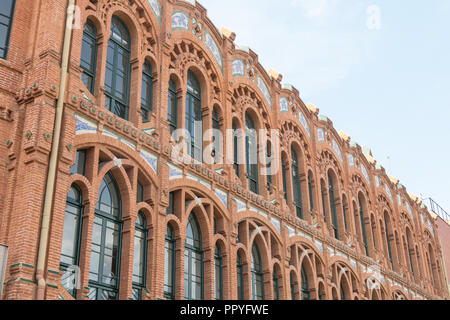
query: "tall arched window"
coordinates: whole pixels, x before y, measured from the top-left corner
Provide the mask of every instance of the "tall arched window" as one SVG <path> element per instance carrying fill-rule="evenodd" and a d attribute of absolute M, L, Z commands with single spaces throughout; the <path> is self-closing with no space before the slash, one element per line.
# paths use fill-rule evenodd
<path fill-rule="evenodd" d="M 408 229 L 406 230 L 407 246 L 409 259 L 410 269 L 413 276 L 414 277 L 415 277 L 415 273 L 413 261 L 412 255 L 412 251 L 411 246 L 412 248 L 411 239 L 410 230 Z"/>
<path fill-rule="evenodd" d="M 168 116 L 169 128 L 171 135 L 178 127 L 178 109 L 177 88 L 175 82 L 172 78 L 169 82 L 168 99 Z"/>
<path fill-rule="evenodd" d="M 393 261 L 391 243 L 391 235 L 392 233 L 389 227 L 388 220 L 389 222 L 389 218 L 386 211 L 384 214 L 385 232 L 387 244 L 388 251 L 390 263 L 391 263 L 391 267 L 393 267 Z"/>
<path fill-rule="evenodd" d="M 216 244 L 215 251 L 214 259 L 215 263 L 215 299 L 218 300 L 222 300 L 223 298 L 223 276 L 222 267 L 223 269 L 222 261 L 222 257 L 221 250 L 218 244 L 217 246 Z"/>
<path fill-rule="evenodd" d="M 331 175 L 329 171 L 328 173 L 329 193 L 330 207 L 331 211 L 332 225 L 334 231 L 334 235 L 336 239 L 339 239 L 339 229 L 337 215 L 335 198 L 334 189 L 333 177 Z"/>
<path fill-rule="evenodd" d="M 134 247 L 133 270 L 133 289 L 132 296 L 134 300 L 142 300 L 142 291 L 145 287 L 146 283 L 147 255 L 147 225 L 145 217 L 143 213 L 139 211 L 135 224 Z"/>
<path fill-rule="evenodd" d="M 302 283 L 301 286 L 302 296 L 302 300 L 310 300 L 310 292 L 308 279 L 306 271 L 304 264 L 302 264 L 301 273 L 301 279 Z"/>
<path fill-rule="evenodd" d="M 295 282 L 295 276 L 294 272 L 291 272 L 290 275 L 290 284 L 291 296 L 291 300 L 296 300 Z"/>
<path fill-rule="evenodd" d="M 240 177 L 239 162 L 239 157 L 238 132 L 237 133 L 238 128 L 236 123 L 234 119 L 232 123 L 233 137 L 233 164 L 235 172 L 238 177 Z"/>
<path fill-rule="evenodd" d="M 279 300 L 280 298 L 279 284 L 279 280 L 276 268 L 274 266 L 273 271 L 273 294 L 274 300 Z"/>
<path fill-rule="evenodd" d="M 120 195 L 115 181 L 111 173 L 107 173 L 101 183 L 98 194 L 98 201 L 95 210 L 95 216 L 92 237 L 91 256 L 90 261 L 89 284 L 90 288 L 89 297 L 92 300 L 114 300 L 118 298 L 120 264 L 121 240 L 122 225 L 121 216 L 121 204 Z"/>
<path fill-rule="evenodd" d="M 131 46 L 130 41 L 130 36 L 128 30 L 122 21 L 114 15 L 111 24 L 111 32 L 110 39 L 108 43 L 108 49 L 106 61 L 105 88 L 105 93 L 106 97 L 105 102 L 105 108 L 124 119 L 128 119 L 129 99 L 130 75 L 131 70 L 130 65 L 130 50 Z"/>
<path fill-rule="evenodd" d="M 344 280 L 342 278 L 341 281 L 340 288 L 341 300 L 346 300 L 347 298 L 345 292 L 344 284 Z"/>
<path fill-rule="evenodd" d="M 164 278 L 164 296 L 166 299 L 173 300 L 175 299 L 175 266 L 176 262 L 175 251 L 176 246 L 174 230 L 170 224 L 168 224 L 165 236 L 165 245 Z"/>
<path fill-rule="evenodd" d="M 262 268 L 261 258 L 259 250 L 255 243 L 252 248 L 252 261 L 251 265 L 252 283 L 252 300 L 264 300 L 264 286 Z"/>
<path fill-rule="evenodd" d="M 313 210 L 314 208 L 313 192 L 313 188 L 312 183 L 313 185 L 313 179 L 312 174 L 310 171 L 308 174 L 308 188 L 309 194 L 310 210 Z"/>
<path fill-rule="evenodd" d="M 300 172 L 298 159 L 296 151 L 292 148 L 291 147 L 292 167 L 292 175 L 293 193 L 293 197 L 295 204 L 296 212 L 297 216 L 301 219 L 303 219 L 302 197 L 301 188 Z"/>
<path fill-rule="evenodd" d="M 237 257 L 237 261 L 236 265 L 237 269 L 237 292 L 238 300 L 244 300 L 244 269 L 242 259 L 240 254 L 238 252 Z"/>
<path fill-rule="evenodd" d="M 282 158 L 282 175 L 283 185 L 284 197 L 286 201 L 288 201 L 287 184 L 287 168 L 286 159 L 283 153 Z"/>
<path fill-rule="evenodd" d="M 371 227 L 372 235 L 373 245 L 375 249 L 377 249 L 376 232 L 376 223 L 375 219 L 373 215 L 371 215 Z"/>
<path fill-rule="evenodd" d="M 214 132 L 213 137 L 213 146 L 214 162 L 215 164 L 219 163 L 220 155 L 220 136 Z M 212 114 L 212 129 L 218 132 L 220 132 L 220 125 L 219 114 L 216 108 L 214 108 Z"/>
<path fill-rule="evenodd" d="M 364 205 L 364 201 L 361 196 L 360 194 L 358 197 L 358 198 L 360 210 L 359 215 L 360 215 L 361 233 L 362 231 L 363 242 L 365 250 L 366 255 L 368 256 L 369 254 L 367 236 L 365 222 L 365 217 L 364 208 L 363 203 Z"/>
<path fill-rule="evenodd" d="M 271 160 L 272 154 L 271 144 L 270 141 L 267 141 L 266 151 L 267 163 L 267 167 L 269 171 L 266 177 L 267 177 L 267 188 L 268 192 L 271 192 L 272 186 L 271 188 L 273 179 L 272 176 L 272 164 Z"/>
<path fill-rule="evenodd" d="M 74 297 L 76 296 L 75 275 L 74 271 L 71 266 L 79 265 L 79 256 L 81 236 L 82 218 L 83 208 L 81 191 L 76 185 L 72 185 L 66 200 L 66 208 L 64 222 L 62 245 L 60 264 L 60 268 L 64 273 L 62 277 L 62 286 Z"/>
<path fill-rule="evenodd" d="M 6 59 L 9 47 L 11 29 L 15 6 L 15 0 L 2 0 L 0 7 L 0 59 Z"/>
<path fill-rule="evenodd" d="M 247 112 L 245 117 L 246 129 L 246 137 L 245 141 L 246 145 L 246 166 L 248 178 L 249 191 L 250 190 L 255 193 L 258 193 L 258 174 L 257 143 L 258 145 L 257 135 L 253 119 Z"/>
<path fill-rule="evenodd" d="M 188 154 L 193 158 L 198 161 L 202 162 L 202 152 L 203 148 L 202 144 L 203 140 L 202 115 L 201 98 L 201 90 L 199 81 L 190 69 L 188 72 L 187 88 L 186 103 L 186 129 L 189 133 L 191 137 L 191 141 L 188 144 Z"/>
<path fill-rule="evenodd" d="M 84 26 L 81 55 L 81 63 L 80 65 L 83 70 L 82 76 L 82 80 L 88 90 L 94 95 L 95 78 L 96 70 L 97 46 L 97 31 L 93 23 L 89 19 Z"/>
<path fill-rule="evenodd" d="M 152 68 L 151 64 L 146 60 L 143 66 L 142 80 L 141 97 L 141 111 L 142 119 L 144 123 L 149 121 L 149 114 L 152 110 L 153 98 L 153 80 L 154 82 Z"/>
<path fill-rule="evenodd" d="M 189 218 L 187 227 L 185 244 L 184 265 L 185 263 L 184 274 L 184 294 L 185 300 L 203 300 L 203 262 L 202 239 L 200 229 L 194 214 L 191 214 Z"/>
<path fill-rule="evenodd" d="M 321 189 L 323 213 L 324 220 L 326 223 L 327 219 L 326 204 L 326 193 L 327 191 L 325 185 L 325 183 L 322 179 L 321 181 Z"/>

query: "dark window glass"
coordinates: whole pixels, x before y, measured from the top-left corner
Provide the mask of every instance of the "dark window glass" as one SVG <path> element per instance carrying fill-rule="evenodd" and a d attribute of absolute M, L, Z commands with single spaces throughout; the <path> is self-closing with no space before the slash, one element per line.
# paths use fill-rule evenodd
<path fill-rule="evenodd" d="M 97 43 L 97 32 L 95 27 L 91 21 L 88 19 L 84 27 L 82 46 L 81 57 L 81 68 L 83 69 L 82 78 L 83 81 L 88 90 L 94 95 L 95 76 L 96 70 Z"/>
<path fill-rule="evenodd" d="M 215 299 L 218 300 L 222 300 L 223 298 L 223 283 L 222 262 L 222 258 L 220 246 L 216 245 L 214 258 L 215 262 Z"/>
<path fill-rule="evenodd" d="M 312 180 L 311 171 L 308 175 L 308 182 L 309 200 L 309 206 L 311 209 L 312 211 L 314 208 L 314 204 L 313 195 L 312 184 L 313 178 Z"/>
<path fill-rule="evenodd" d="M 86 150 L 78 150 L 76 153 L 76 159 L 75 164 L 71 167 L 70 172 L 71 175 L 76 174 L 85 175 L 85 168 L 86 154 Z"/>
<path fill-rule="evenodd" d="M 323 214 L 325 223 L 327 221 L 326 206 L 326 199 L 325 201 L 326 195 L 326 189 L 323 181 L 321 181 L 322 199 Z"/>
<path fill-rule="evenodd" d="M 347 209 L 346 207 L 347 205 L 345 200 L 343 200 L 342 207 L 343 212 L 344 224 L 345 231 L 346 233 L 348 229 L 347 220 L 347 212 L 346 214 Z"/>
<path fill-rule="evenodd" d="M 199 300 L 203 299 L 203 255 L 201 237 L 200 229 L 197 221 L 194 215 L 191 213 L 187 227 L 185 244 L 184 267 L 184 298 L 187 300 Z"/>
<path fill-rule="evenodd" d="M 62 285 L 74 298 L 76 295 L 76 288 L 75 284 L 76 276 L 75 271 L 71 266 L 79 266 L 79 255 L 81 236 L 81 227 L 83 209 L 81 191 L 75 184 L 71 188 L 66 201 L 66 208 L 64 220 L 63 236 L 60 263 L 60 269 L 64 272 L 62 278 Z"/>
<path fill-rule="evenodd" d="M 100 187 L 98 201 L 95 210 L 95 216 L 93 229 L 89 277 L 89 284 L 91 291 L 89 295 L 92 300 L 114 300 L 118 298 L 120 257 L 121 239 L 121 231 L 122 227 L 121 216 L 121 202 L 116 182 L 110 173 L 105 175 Z"/>
<path fill-rule="evenodd" d="M 137 203 L 140 203 L 144 201 L 144 195 L 143 197 L 144 192 L 144 188 L 142 184 L 138 181 L 137 184 Z"/>
<path fill-rule="evenodd" d="M 186 129 L 189 133 L 191 137 L 191 141 L 188 145 L 188 154 L 193 158 L 198 161 L 202 162 L 203 142 L 202 114 L 201 105 L 201 96 L 200 85 L 197 79 L 192 71 L 188 71 L 188 87 L 186 99 Z"/>
<path fill-rule="evenodd" d="M 220 156 L 220 147 L 219 138 L 221 138 L 214 133 L 213 138 L 213 145 L 214 163 L 216 164 L 218 163 Z M 216 109 L 214 108 L 212 115 L 212 129 L 220 131 L 220 128 L 219 115 Z"/>
<path fill-rule="evenodd" d="M 253 120 L 249 114 L 246 114 L 245 120 L 246 126 L 246 134 L 245 138 L 246 148 L 246 167 L 247 171 L 248 179 L 249 190 L 257 194 L 258 192 L 258 178 L 257 145 L 258 141 L 257 138 L 257 134 Z"/>
<path fill-rule="evenodd" d="M 174 289 L 175 287 L 175 245 L 176 247 L 174 232 L 172 227 L 168 224 L 165 237 L 165 262 L 164 267 L 165 265 L 164 274 L 164 295 L 166 299 L 173 300 L 175 297 Z"/>
<path fill-rule="evenodd" d="M 152 68 L 149 62 L 147 60 L 143 66 L 142 82 L 141 97 L 141 113 L 143 122 L 149 122 L 149 114 L 152 110 L 153 90 L 153 77 Z"/>
<path fill-rule="evenodd" d="M 409 263 L 411 272 L 413 276 L 415 276 L 415 272 L 414 267 L 412 256 L 411 243 L 410 235 L 408 231 L 406 232 L 407 242 L 407 246 L 409 258 Z"/>
<path fill-rule="evenodd" d="M 111 26 L 111 34 L 108 46 L 106 63 L 105 86 L 106 91 L 105 108 L 117 115 L 125 119 L 128 119 L 129 97 L 130 61 L 130 53 L 129 32 L 121 20 L 113 15 Z"/>
<path fill-rule="evenodd" d="M 336 239 L 339 239 L 339 234 L 338 223 L 336 206 L 334 190 L 333 178 L 331 176 L 329 172 L 328 174 L 329 192 L 329 196 L 331 213 L 332 223 L 332 227 L 334 231 L 334 235 Z"/>
<path fill-rule="evenodd" d="M 252 261 L 251 265 L 252 283 L 252 300 L 264 300 L 264 286 L 262 268 L 261 258 L 259 250 L 256 244 L 254 244 L 252 250 Z"/>
<path fill-rule="evenodd" d="M 275 268 L 274 267 L 273 274 L 273 290 L 274 300 L 279 300 L 280 298 L 279 285 L 279 281 L 277 272 Z"/>
<path fill-rule="evenodd" d="M 363 204 L 361 197 L 359 197 L 358 200 L 359 200 L 360 212 L 360 217 L 361 229 L 363 238 L 363 242 L 365 250 L 365 252 L 367 256 L 369 255 L 368 246 L 366 229 L 365 224 L 365 220 Z"/>
<path fill-rule="evenodd" d="M 235 172 L 238 177 L 240 176 L 239 165 L 239 160 L 238 156 L 239 148 L 238 143 L 237 126 L 234 120 L 232 124 L 233 136 L 233 164 Z"/>
<path fill-rule="evenodd" d="M 388 218 L 386 214 L 386 212 L 384 216 L 385 228 L 385 232 L 387 243 L 389 257 L 391 265 L 393 268 L 393 263 L 392 252 L 391 243 L 390 232 L 391 232 L 388 226 Z"/>
<path fill-rule="evenodd" d="M 244 286 L 243 265 L 241 256 L 238 253 L 237 258 L 237 286 L 238 300 L 244 300 Z"/>
<path fill-rule="evenodd" d="M 308 278 L 307 275 L 306 270 L 303 264 L 302 263 L 301 273 L 301 277 L 302 285 L 301 283 L 302 296 L 302 300 L 310 300 L 310 295 Z"/>
<path fill-rule="evenodd" d="M 6 59 L 9 47 L 9 43 L 12 24 L 12 20 L 14 13 L 15 4 L 15 0 L 1 0 L 0 3 L 0 58 Z"/>
<path fill-rule="evenodd" d="M 299 164 L 297 154 L 293 148 L 291 149 L 292 163 L 292 173 L 293 193 L 294 199 L 297 217 L 303 219 L 302 197 L 301 188 L 300 172 L 299 168 Z"/>
<path fill-rule="evenodd" d="M 272 165 L 270 160 L 272 156 L 272 152 L 270 142 L 268 142 L 266 147 L 266 151 L 267 163 L 268 163 L 267 167 L 270 168 L 270 172 L 268 172 L 267 179 L 267 189 L 270 193 L 271 190 L 272 182 L 272 174 L 271 169 L 272 169 L 271 165 Z"/>
<path fill-rule="evenodd" d="M 296 298 L 295 289 L 295 285 L 294 276 L 292 272 L 290 275 L 290 282 L 291 296 L 291 300 L 295 300 Z"/>
<path fill-rule="evenodd" d="M 142 292 L 145 287 L 146 279 L 147 241 L 147 226 L 145 217 L 143 213 L 139 212 L 135 225 L 134 247 L 133 268 L 133 292 L 134 290 L 133 299 L 136 300 L 142 300 Z"/>
<path fill-rule="evenodd" d="M 168 113 L 169 129 L 171 134 L 178 128 L 177 121 L 178 121 L 178 117 L 177 115 L 178 111 L 177 90 L 175 82 L 171 79 L 169 83 L 168 100 Z"/>
<path fill-rule="evenodd" d="M 168 215 L 171 214 L 175 214 L 174 207 L 174 192 L 170 192 L 169 197 L 169 206 L 167 208 L 166 212 Z"/>
<path fill-rule="evenodd" d="M 283 185 L 284 197 L 286 201 L 288 201 L 287 186 L 287 171 L 286 160 L 283 154 L 282 157 L 282 175 Z"/>

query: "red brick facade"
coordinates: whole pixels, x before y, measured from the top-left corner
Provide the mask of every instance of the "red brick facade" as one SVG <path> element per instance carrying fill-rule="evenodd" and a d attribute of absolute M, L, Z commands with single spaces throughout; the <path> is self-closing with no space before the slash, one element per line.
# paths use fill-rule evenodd
<path fill-rule="evenodd" d="M 244 298 L 251 298 L 251 252 L 255 242 L 261 251 L 265 298 L 273 299 L 273 270 L 277 270 L 281 299 L 291 299 L 291 273 L 297 298 L 301 296 L 301 266 L 305 267 L 311 299 L 338 299 L 344 292 L 347 299 L 447 299 L 448 294 L 439 241 L 434 235 L 436 227 L 426 208 L 397 181 L 387 175 L 366 150 L 335 129 L 332 122 L 311 105 L 305 105 L 294 87 L 281 84 L 282 77 L 274 71 L 266 72 L 253 51 L 238 47 L 234 42 L 235 35 L 227 30 L 218 31 L 207 16 L 206 9 L 194 1 L 170 0 L 76 0 L 80 27 L 73 30 L 57 173 L 44 275 L 46 299 L 71 299 L 61 285 L 60 258 L 67 195 L 73 183 L 82 190 L 83 212 L 80 258 L 82 289 L 77 292 L 77 299 L 87 299 L 93 224 L 100 183 L 109 171 L 117 181 L 122 205 L 122 221 L 119 299 L 130 299 L 132 290 L 134 227 L 138 210 L 146 215 L 148 228 L 147 279 L 143 299 L 163 298 L 165 232 L 169 222 L 175 231 L 176 243 L 175 299 L 183 299 L 184 246 L 189 215 L 194 212 L 201 228 L 204 263 L 204 299 L 214 299 L 214 250 L 217 243 L 220 247 L 223 261 L 223 299 L 237 299 L 236 254 L 243 256 Z M 36 272 L 45 190 L 59 88 L 67 4 L 66 0 L 16 0 L 8 57 L 0 60 L 0 234 L 0 244 L 8 245 L 9 253 L 3 294 L 5 299 L 36 299 Z M 259 174 L 259 195 L 249 191 L 244 165 L 240 165 L 241 177 L 236 175 L 233 165 L 175 164 L 171 158 L 172 146 L 167 118 L 169 80 L 174 80 L 177 86 L 178 126 L 184 127 L 187 84 L 187 74 L 190 69 L 199 80 L 202 91 L 201 104 L 204 130 L 212 127 L 211 117 L 213 108 L 219 111 L 220 130 L 231 129 L 233 121 L 244 129 L 246 113 L 251 114 L 258 129 L 274 129 L 280 131 L 280 151 L 286 157 L 288 202 L 284 199 L 282 170 L 273 176 L 272 187 L 268 191 L 266 176 Z M 112 16 L 118 16 L 128 28 L 131 38 L 130 107 L 127 121 L 105 109 L 105 68 Z M 84 25 L 88 19 L 96 26 L 98 44 L 94 95 L 83 85 L 80 61 Z M 143 123 L 140 110 L 142 66 L 147 59 L 153 70 L 153 108 L 148 123 Z M 299 154 L 299 167 L 304 218 L 297 218 L 292 194 L 291 147 Z M 69 174 L 78 150 L 87 150 L 85 176 Z M 333 180 L 339 241 L 334 236 L 329 180 Z M 367 284 L 374 268 L 379 271 L 379 290 L 369 290 Z M 174 214 L 166 214 L 171 191 L 175 194 Z M 138 180 L 144 187 L 143 202 L 136 204 Z M 144 153 L 156 158 L 156 168 L 146 159 Z M 392 260 L 390 264 L 386 227 L 388 226 Z M 367 234 L 368 257 L 363 244 L 363 233 Z M 365 219 L 361 225 L 360 204 L 365 212 Z M 180 11 L 188 20 L 176 20 Z"/>

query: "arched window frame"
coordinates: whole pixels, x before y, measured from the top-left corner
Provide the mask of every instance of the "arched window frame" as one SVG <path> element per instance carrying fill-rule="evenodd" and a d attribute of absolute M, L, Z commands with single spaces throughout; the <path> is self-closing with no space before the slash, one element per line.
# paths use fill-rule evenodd
<path fill-rule="evenodd" d="M 142 121 L 145 123 L 149 122 L 149 115 L 153 109 L 153 85 L 154 81 L 152 67 L 149 61 L 145 60 L 143 65 L 142 76 L 141 99 L 141 111 Z"/>
<path fill-rule="evenodd" d="M 293 199 L 295 204 L 296 214 L 300 219 L 303 219 L 304 215 L 303 216 L 302 196 L 301 185 L 299 165 L 299 160 L 297 154 L 297 153 L 292 146 L 291 151 L 291 156 L 292 160 L 291 164 L 292 180 L 292 185 Z"/>
<path fill-rule="evenodd" d="M 295 280 L 294 275 L 296 275 L 292 272 L 290 272 L 290 286 L 291 296 L 291 300 L 296 300 L 296 295 L 295 284 Z"/>
<path fill-rule="evenodd" d="M 239 155 L 239 145 L 238 128 L 235 120 L 234 119 L 232 123 L 233 137 L 233 166 L 237 177 L 240 177 Z"/>
<path fill-rule="evenodd" d="M 332 227 L 334 231 L 334 235 L 336 239 L 340 240 L 339 229 L 337 213 L 335 196 L 334 183 L 333 177 L 332 177 L 330 172 L 328 172 L 329 195 L 330 206 L 332 222 Z"/>
<path fill-rule="evenodd" d="M 106 62 L 105 81 L 105 108 L 122 118 L 127 120 L 129 115 L 130 82 L 131 74 L 131 66 L 130 62 L 131 48 L 130 34 L 124 23 L 117 17 L 113 15 L 111 22 L 111 34 L 108 43 L 108 50 Z M 118 86 L 117 80 L 121 77 L 123 77 L 122 87 L 123 93 L 117 92 Z M 120 39 L 115 35 L 114 31 L 116 28 L 120 29 L 124 33 Z M 121 65 L 127 70 L 119 70 L 119 55 L 123 58 L 122 62 L 125 62 Z M 107 79 L 109 74 L 111 79 Z"/>
<path fill-rule="evenodd" d="M 177 87 L 175 81 L 171 78 L 169 82 L 168 95 L 168 115 L 169 129 L 171 135 L 174 131 L 178 129 L 178 108 Z"/>
<path fill-rule="evenodd" d="M 301 282 L 302 280 L 301 286 L 302 296 L 302 300 L 310 300 L 310 292 L 309 283 L 306 271 L 304 264 L 302 264 L 301 271 Z"/>
<path fill-rule="evenodd" d="M 276 268 L 274 266 L 273 271 L 273 299 L 276 300 L 280 300 L 279 280 Z"/>
<path fill-rule="evenodd" d="M 135 225 L 134 246 L 133 269 L 133 286 L 132 294 L 133 300 L 142 300 L 142 292 L 146 286 L 147 257 L 147 224 L 145 216 L 142 212 L 139 212 L 136 221 Z M 137 250 L 136 241 L 140 242 L 139 250 Z M 136 270 L 136 264 L 140 265 L 137 268 L 141 270 Z M 137 256 L 137 251 L 139 251 L 139 256 Z M 135 260 L 139 259 L 139 261 Z"/>
<path fill-rule="evenodd" d="M 220 245 L 216 244 L 214 256 L 215 268 L 215 299 L 218 300 L 223 300 L 223 260 Z"/>
<path fill-rule="evenodd" d="M 366 255 L 369 256 L 369 250 L 367 236 L 365 221 L 365 216 L 364 209 L 362 201 L 361 196 L 358 197 L 359 205 L 359 212 L 361 228 L 362 235 L 363 239 L 363 243 L 365 250 Z"/>
<path fill-rule="evenodd" d="M 214 163 L 217 164 L 219 163 L 220 155 L 221 155 L 220 144 L 220 137 L 219 137 L 214 134 L 213 137 L 213 145 Z M 211 116 L 212 124 L 212 129 L 216 131 L 221 131 L 219 113 L 216 107 L 214 107 L 212 113 L 212 118 Z"/>
<path fill-rule="evenodd" d="M 312 174 L 310 171 L 308 174 L 308 190 L 309 194 L 310 210 L 312 211 L 314 208 L 313 192 L 313 188 L 312 183 L 313 185 L 313 179 Z"/>
<path fill-rule="evenodd" d="M 186 234 L 184 259 L 185 267 L 184 275 L 185 279 L 184 296 L 185 300 L 202 300 L 204 297 L 204 254 L 202 248 L 202 239 L 200 227 L 194 213 L 191 213 L 188 222 Z M 192 266 L 196 261 L 200 264 L 200 275 L 193 273 Z M 200 291 L 199 296 L 192 296 L 192 285 L 198 285 Z M 193 238 L 189 239 L 189 229 L 190 227 Z M 197 278 L 197 282 L 194 282 L 195 278 Z"/>
<path fill-rule="evenodd" d="M 252 300 L 264 300 L 264 282 L 262 268 L 262 264 L 260 252 L 257 245 L 253 243 L 252 252 L 251 270 L 252 278 Z"/>
<path fill-rule="evenodd" d="M 247 112 L 245 116 L 246 133 L 245 138 L 246 160 L 246 168 L 248 179 L 248 189 L 253 192 L 257 194 L 259 193 L 259 178 L 258 153 L 257 149 L 258 143 L 256 128 L 253 119 Z"/>
<path fill-rule="evenodd" d="M 4 43 L 0 43 L 0 58 L 3 59 L 7 59 L 8 52 L 9 50 L 10 38 L 12 27 L 15 8 L 15 0 L 1 0 L 4 1 L 8 1 L 10 5 L 10 11 L 8 12 L 2 12 L 2 14 L 0 14 L 1 20 L 0 25 L 5 27 L 6 28 L 6 32 L 4 40 Z"/>
<path fill-rule="evenodd" d="M 244 300 L 245 296 L 244 295 L 244 268 L 242 258 L 240 254 L 238 252 L 237 255 L 237 260 L 236 264 L 237 270 L 237 294 L 238 300 Z"/>
<path fill-rule="evenodd" d="M 98 49 L 97 30 L 95 26 L 92 21 L 88 19 L 84 27 L 82 45 L 81 56 L 80 61 L 80 65 L 83 71 L 82 74 L 82 80 L 86 87 L 90 93 L 94 94 L 96 74 L 97 54 Z M 87 55 L 84 54 L 87 53 Z"/>
<path fill-rule="evenodd" d="M 174 231 L 171 225 L 168 223 L 165 236 L 165 262 L 164 267 L 165 265 L 164 272 L 164 297 L 169 300 L 174 300 L 175 296 L 176 264 L 176 243 Z"/>
<path fill-rule="evenodd" d="M 390 236 L 390 232 L 389 228 L 388 221 L 387 213 L 385 211 L 384 216 L 385 232 L 387 244 L 389 258 L 392 269 L 394 266 L 393 262 L 392 249 Z"/>
<path fill-rule="evenodd" d="M 287 167 L 286 158 L 284 154 L 282 154 L 282 177 L 283 185 L 284 197 L 286 201 L 287 202 L 288 202 L 288 198 L 287 181 Z"/>
<path fill-rule="evenodd" d="M 198 123 L 202 123 L 202 107 L 201 90 L 200 83 L 194 73 L 190 69 L 188 72 L 188 77 L 186 99 L 186 109 L 185 113 L 186 119 L 186 130 L 190 133 L 191 139 L 190 143 L 188 143 L 188 154 L 193 158 L 198 161 L 202 162 L 203 154 L 203 130 L 202 125 L 200 128 Z"/>

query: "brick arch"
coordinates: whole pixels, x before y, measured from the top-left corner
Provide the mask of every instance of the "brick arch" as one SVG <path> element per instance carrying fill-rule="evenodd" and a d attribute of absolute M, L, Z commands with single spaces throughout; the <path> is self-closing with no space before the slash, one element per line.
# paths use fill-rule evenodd
<path fill-rule="evenodd" d="M 329 169 L 333 169 L 334 173 L 336 174 L 338 185 L 342 185 L 344 180 L 343 171 L 344 169 L 341 162 L 336 156 L 333 150 L 327 145 L 323 144 L 321 147 L 319 165 L 320 173 L 322 177 L 326 178 L 326 182 L 328 179 L 327 174 Z"/>
<path fill-rule="evenodd" d="M 309 138 L 303 127 L 297 122 L 293 121 L 293 119 L 287 119 L 282 122 L 281 129 L 281 142 L 290 150 L 293 144 L 298 150 L 305 158 L 304 165 L 305 167 L 310 164 L 312 153 L 311 142 L 310 144 Z"/>
<path fill-rule="evenodd" d="M 245 212 L 241 212 L 239 215 L 239 219 L 235 221 L 237 222 L 235 223 L 239 223 L 246 220 L 251 221 L 251 220 L 255 220 L 262 224 L 271 234 L 271 235 L 275 236 L 275 238 L 279 245 L 280 245 L 284 242 L 283 241 L 279 232 L 274 226 L 265 219 L 258 213 L 251 210 L 249 210 Z"/>
<path fill-rule="evenodd" d="M 375 277 L 370 273 L 363 273 L 362 276 L 362 283 L 363 287 L 365 285 L 367 297 L 370 300 L 372 300 L 372 293 L 375 291 L 380 291 L 379 293 L 378 300 L 387 300 L 385 299 L 391 295 L 390 290 L 388 286 L 384 284 L 382 280 Z M 375 278 L 376 280 L 376 285 L 379 286 L 379 289 L 370 289 L 367 284 L 367 282 Z"/>
<path fill-rule="evenodd" d="M 74 174 L 69 177 L 69 181 L 66 185 L 64 194 L 67 195 L 74 184 L 81 190 L 83 202 L 89 201 L 90 204 L 95 202 L 96 200 L 92 197 L 94 197 L 94 194 L 91 183 L 86 177 L 78 174 Z"/>

